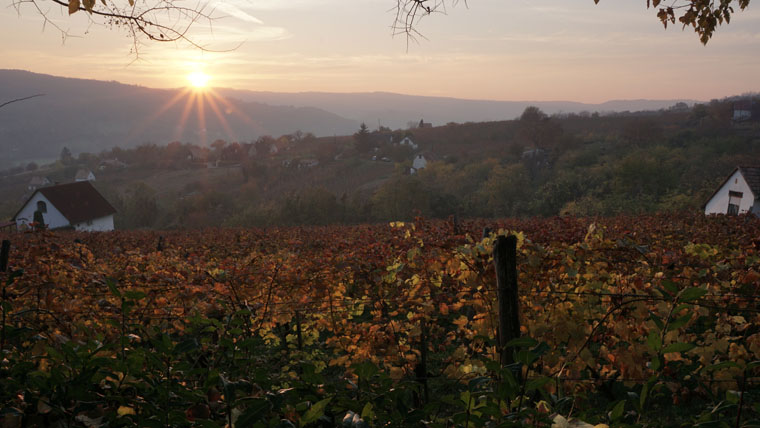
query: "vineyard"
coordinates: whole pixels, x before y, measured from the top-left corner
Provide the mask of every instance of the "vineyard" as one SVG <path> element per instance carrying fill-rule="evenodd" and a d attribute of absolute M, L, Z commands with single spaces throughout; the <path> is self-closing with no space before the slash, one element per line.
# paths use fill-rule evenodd
<path fill-rule="evenodd" d="M 1 236 L 11 243 L 6 272 L 0 272 L 3 289 L 2 361 L 0 367 L 1 427 L 186 427 L 371 427 L 639 426 L 760 426 L 760 221 L 754 217 L 716 217 L 664 214 L 651 216 L 596 219 L 561 218 L 491 221 L 425 221 L 355 226 L 187 231 L 87 233 L 45 231 Z M 497 292 L 493 258 L 495 236 L 516 235 L 520 338 L 499 345 Z M 501 352 L 509 352 L 510 364 L 502 364 Z"/>

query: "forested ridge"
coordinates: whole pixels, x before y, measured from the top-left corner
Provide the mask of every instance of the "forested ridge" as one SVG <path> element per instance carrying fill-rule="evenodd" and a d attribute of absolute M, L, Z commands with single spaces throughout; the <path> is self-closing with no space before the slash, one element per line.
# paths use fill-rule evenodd
<path fill-rule="evenodd" d="M 609 114 L 586 113 L 548 116 L 536 108 L 528 108 L 519 119 L 512 120 L 390 130 L 386 128 L 359 130 L 352 136 L 318 138 L 303 131 L 278 137 L 265 136 L 249 141 L 216 141 L 207 149 L 176 141 L 167 145 L 146 144 L 134 149 L 115 148 L 98 154 L 83 153 L 62 159 L 48 169 L 20 168 L 3 178 L 3 185 L 14 198 L 8 198 L 2 208 L 5 216 L 10 216 L 24 196 L 26 182 L 34 175 L 48 175 L 63 183 L 79 169 L 88 167 L 98 173 L 96 184 L 117 209 L 117 228 L 190 228 L 210 226 L 265 226 L 269 225 L 353 223 L 412 219 L 416 214 L 431 218 L 507 217 L 632 214 L 684 210 L 697 212 L 736 165 L 756 165 L 760 150 L 758 121 L 732 121 L 734 99 L 692 106 L 678 105 L 666 110 Z M 124 161 L 124 168 L 95 169 L 107 159 Z M 423 155 L 428 165 L 412 172 L 413 159 Z M 407 136 L 416 147 L 399 143 Z"/>

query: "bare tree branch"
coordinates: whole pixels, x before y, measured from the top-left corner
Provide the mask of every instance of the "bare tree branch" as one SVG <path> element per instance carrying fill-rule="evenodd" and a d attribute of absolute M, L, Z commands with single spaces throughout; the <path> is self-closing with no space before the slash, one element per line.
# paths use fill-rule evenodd
<path fill-rule="evenodd" d="M 37 94 L 35 95 L 29 96 L 21 98 L 14 99 L 1 104 L 0 103 L 0 108 L 2 108 L 9 104 L 26 100 L 37 97 L 43 96 L 46 94 Z"/>
<path fill-rule="evenodd" d="M 71 35 L 48 17 L 50 11 L 42 7 L 45 4 L 61 6 L 69 15 L 80 12 L 86 13 L 92 23 L 112 27 L 123 27 L 133 40 L 133 54 L 138 55 L 141 41 L 158 42 L 185 42 L 195 48 L 205 51 L 212 51 L 190 36 L 190 29 L 203 20 L 210 28 L 216 18 L 213 10 L 208 10 L 208 4 L 200 1 L 193 7 L 183 6 L 174 0 L 12 0 L 12 4 L 20 15 L 23 5 L 32 5 L 38 14 L 44 18 L 44 25 L 51 25 L 59 31 L 64 39 Z"/>
<path fill-rule="evenodd" d="M 658 19 L 667 28 L 669 24 L 681 23 L 683 28 L 692 27 L 698 35 L 701 42 L 706 44 L 720 25 L 729 23 L 736 10 L 745 10 L 748 6 L 751 0 L 670 0 L 666 6 L 662 0 L 646 0 L 648 8 L 656 9 Z M 433 13 L 446 13 L 446 3 L 457 4 L 459 0 L 395 0 L 395 17 L 392 27 L 394 35 L 404 34 L 408 40 L 414 41 L 421 35 L 416 28 L 422 18 Z M 593 0 L 596 4 L 601 0 Z"/>

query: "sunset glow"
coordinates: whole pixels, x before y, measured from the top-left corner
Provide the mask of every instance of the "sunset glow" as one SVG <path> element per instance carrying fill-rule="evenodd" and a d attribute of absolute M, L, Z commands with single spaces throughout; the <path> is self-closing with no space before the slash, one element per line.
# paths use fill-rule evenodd
<path fill-rule="evenodd" d="M 207 87 L 210 80 L 210 76 L 202 71 L 196 71 L 187 75 L 187 79 L 192 87 L 198 89 L 202 89 Z"/>
<path fill-rule="evenodd" d="M 61 47 L 59 31 L 39 31 L 39 14 L 33 7 L 0 11 L 0 24 L 7 34 L 14 34 L 15 43 L 3 45 L 0 68 L 23 69 L 59 76 L 114 81 L 156 88 L 188 87 L 197 91 L 210 86 L 258 91 L 289 92 L 381 92 L 474 99 L 550 101 L 563 100 L 596 103 L 619 99 L 691 99 L 704 101 L 759 90 L 757 72 L 760 67 L 760 56 L 750 54 L 760 50 L 760 8 L 750 8 L 733 16 L 729 25 L 722 25 L 708 45 L 702 45 L 692 30 L 677 25 L 664 29 L 653 9 L 647 9 L 645 0 L 629 2 L 570 2 L 559 0 L 514 3 L 486 0 L 451 8 L 443 14 L 425 19 L 418 29 L 423 37 L 411 43 L 403 36 L 393 37 L 388 27 L 393 18 L 388 1 L 361 0 L 347 3 L 329 0 L 322 2 L 243 2 L 221 3 L 227 17 L 213 28 L 201 24 L 193 27 L 190 38 L 205 51 L 183 44 L 146 44 L 140 48 L 140 61 L 132 62 L 123 32 L 90 26 L 84 15 L 65 16 L 56 22 L 71 35 Z M 656 69 L 657 79 L 650 78 Z"/>

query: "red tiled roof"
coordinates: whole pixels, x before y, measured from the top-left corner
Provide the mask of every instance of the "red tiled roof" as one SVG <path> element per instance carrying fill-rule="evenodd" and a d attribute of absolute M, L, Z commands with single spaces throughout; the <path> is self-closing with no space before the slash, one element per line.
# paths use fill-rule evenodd
<path fill-rule="evenodd" d="M 50 202 L 72 224 L 100 218 L 117 212 L 113 207 L 92 185 L 89 181 L 81 181 L 42 188 L 35 191 L 42 193 Z M 18 213 L 12 217 L 15 219 Z M 21 209 L 27 204 L 25 203 Z"/>

